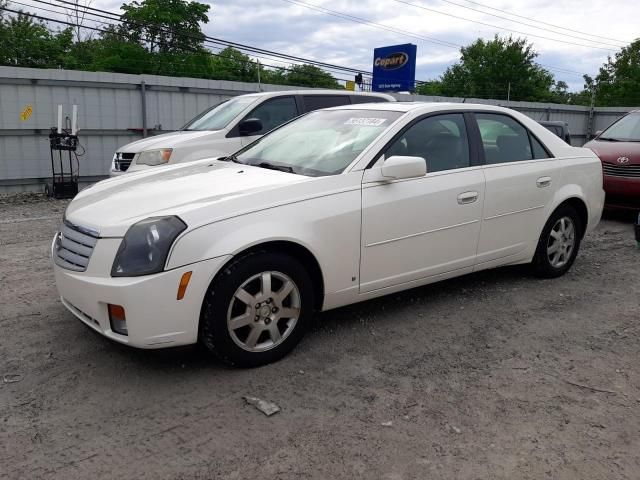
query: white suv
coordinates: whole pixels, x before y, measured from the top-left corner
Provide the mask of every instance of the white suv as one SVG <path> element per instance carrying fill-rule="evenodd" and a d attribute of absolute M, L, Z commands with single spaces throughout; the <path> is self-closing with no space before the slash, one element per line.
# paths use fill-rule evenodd
<path fill-rule="evenodd" d="M 146 138 L 130 143 L 118 149 L 113 158 L 110 170 L 111 177 L 160 165 L 179 163 L 214 157 L 227 156 L 247 145 L 267 132 L 300 115 L 318 109 L 353 104 L 396 101 L 393 96 L 385 94 L 329 90 L 292 90 L 290 91 L 268 92 L 242 95 L 232 98 L 206 110 L 189 122 L 179 131 Z"/>

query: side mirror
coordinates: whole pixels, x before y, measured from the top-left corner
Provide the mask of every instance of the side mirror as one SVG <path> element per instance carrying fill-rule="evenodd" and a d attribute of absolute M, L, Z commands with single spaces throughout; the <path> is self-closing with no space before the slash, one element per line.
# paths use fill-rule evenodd
<path fill-rule="evenodd" d="M 424 158 L 413 156 L 391 156 L 385 160 L 381 168 L 381 174 L 384 179 L 404 179 L 421 177 L 427 174 L 426 162 Z"/>
<path fill-rule="evenodd" d="M 263 126 L 261 120 L 257 118 L 250 118 L 243 121 L 239 124 L 239 132 L 241 136 L 249 136 L 257 133 L 263 130 Z"/>

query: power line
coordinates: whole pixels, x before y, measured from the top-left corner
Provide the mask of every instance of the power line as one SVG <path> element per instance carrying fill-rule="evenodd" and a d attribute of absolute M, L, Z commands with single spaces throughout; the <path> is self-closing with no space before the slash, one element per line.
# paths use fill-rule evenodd
<path fill-rule="evenodd" d="M 77 27 L 77 24 L 61 20 L 29 13 L 4 7 L 0 7 L 0 10 L 8 11 L 9 12 L 34 18 L 44 21 L 49 21 L 75 27 Z M 80 26 L 82 28 L 123 37 L 130 40 L 130 37 L 120 32 L 107 30 L 88 26 Z M 264 66 L 276 69 L 288 71 L 295 71 L 289 68 L 265 64 L 261 64 Z M 226 58 L 224 55 L 208 52 L 211 56 Z M 235 60 L 241 63 L 247 63 L 255 65 L 254 61 Z M 304 75 L 312 76 L 320 76 L 320 74 L 315 74 L 306 71 Z M 203 51 L 192 49 L 186 49 L 193 53 L 203 53 Z M 349 79 L 333 77 L 334 79 L 344 81 L 351 80 Z M 142 40 L 149 41 L 148 37 L 141 37 Z"/>
<path fill-rule="evenodd" d="M 243 50 L 275 57 L 286 59 L 291 61 L 312 64 L 326 68 L 331 68 L 352 73 L 359 73 L 371 75 L 371 72 L 354 68 L 341 66 L 328 63 L 268 50 L 239 43 L 204 35 L 204 38 L 209 42 L 233 47 L 239 50 Z M 141 25 L 145 26 L 150 25 L 160 27 L 173 34 L 184 35 L 189 35 L 182 32 L 176 32 L 160 24 L 149 22 L 135 22 L 127 20 L 127 23 Z M 87 6 L 79 6 L 81 8 L 109 15 L 113 17 L 118 17 L 117 21 L 123 21 L 121 15 L 109 11 Z M 59 3 L 69 5 L 77 8 L 77 4 L 64 0 L 55 0 Z M 41 0 L 32 0 L 41 3 L 48 3 Z M 110 19 L 116 20 L 115 18 Z"/>
<path fill-rule="evenodd" d="M 118 14 L 105 11 L 104 12 L 111 16 L 104 15 L 87 11 L 83 13 L 100 18 L 111 20 L 118 22 L 117 24 L 98 20 L 94 18 L 88 18 L 88 20 L 99 24 L 111 26 L 116 26 L 120 25 L 124 22 Z M 34 5 L 25 4 L 14 0 L 11 3 L 30 7 L 60 15 L 66 15 L 66 13 L 61 12 Z M 281 63 L 287 65 L 292 64 L 283 60 L 252 54 L 253 57 L 258 59 Z M 66 9 L 66 7 L 42 0 L 30 0 L 35 2 L 52 6 L 56 8 Z M 192 35 L 182 32 L 177 35 L 198 40 L 202 40 L 201 36 Z M 331 72 L 334 76 L 336 70 L 340 74 L 344 74 L 344 71 L 327 67 L 323 67 L 327 70 L 334 70 Z M 208 45 L 211 49 L 216 48 L 219 54 L 223 48 L 216 43 L 215 46 Z M 73 5 L 74 8 L 68 8 L 72 11 L 79 11 L 75 8 L 75 4 L 60 0 L 59 2 Z M 275 68 L 285 68 L 280 66 L 274 66 L 264 62 L 263 65 Z M 148 25 L 148 23 L 128 22 L 133 25 Z M 160 26 L 165 32 L 167 28 L 157 24 L 152 24 Z M 203 43 L 211 43 L 207 39 Z M 338 78 L 340 80 L 346 81 L 346 79 Z M 173 30 L 169 33 L 176 34 Z M 79 26 L 73 22 L 73 26 Z M 84 5 L 79 8 L 86 8 Z M 82 24 L 80 28 L 84 28 Z"/>
<path fill-rule="evenodd" d="M 576 46 L 614 52 L 618 50 L 567 41 L 515 30 L 511 30 L 488 23 L 473 20 L 455 15 L 408 2 L 404 0 L 391 0 L 393 1 L 411 6 L 442 15 L 498 29 L 542 39 Z M 430 37 L 425 37 L 405 30 L 397 29 L 365 19 L 315 5 L 306 3 L 298 0 L 281 0 L 286 2 L 291 3 L 307 8 L 320 11 L 327 14 L 344 18 L 349 18 L 358 23 L 363 23 L 392 31 L 401 32 L 407 35 L 419 38 L 428 39 L 427 41 L 444 44 L 453 45 L 452 43 Z"/>
<path fill-rule="evenodd" d="M 332 10 L 327 8 L 309 4 L 296 0 L 282 0 L 282 1 L 317 11 L 322 13 L 354 22 L 389 31 L 395 33 L 399 33 L 406 36 L 416 38 L 428 42 L 451 48 L 458 50 L 462 45 L 457 44 L 443 40 L 418 34 L 393 27 L 388 26 L 359 17 Z"/>
<path fill-rule="evenodd" d="M 357 17 L 314 5 L 307 4 L 298 0 L 282 0 L 282 1 L 318 11 L 318 12 L 337 17 L 345 20 L 368 25 L 374 28 L 380 28 L 394 32 L 406 36 L 420 39 L 428 42 L 437 43 L 444 46 L 457 49 L 463 48 L 463 46 L 461 45 L 443 41 L 432 37 L 426 37 L 404 30 L 398 29 L 367 20 L 360 17 Z M 570 71 L 555 67 L 547 66 L 545 67 L 551 70 L 556 70 L 562 73 L 570 73 L 582 76 L 585 73 Z"/>
<path fill-rule="evenodd" d="M 466 0 L 468 3 L 480 6 L 481 7 L 509 15 L 556 28 L 584 35 L 626 44 L 631 43 L 631 41 L 625 40 L 621 40 L 609 37 L 606 37 L 577 30 L 576 30 L 546 22 L 510 12 L 471 0 Z M 521 23 L 514 20 L 472 8 L 468 6 L 457 3 L 450 0 L 440 0 L 446 3 L 450 4 L 473 11 L 493 16 L 497 18 L 505 19 L 517 23 Z"/>

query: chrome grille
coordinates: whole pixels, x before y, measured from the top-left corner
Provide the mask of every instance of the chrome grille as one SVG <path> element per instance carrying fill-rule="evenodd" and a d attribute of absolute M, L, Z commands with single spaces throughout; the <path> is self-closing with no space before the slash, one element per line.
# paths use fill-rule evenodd
<path fill-rule="evenodd" d="M 127 171 L 130 166 L 135 155 L 134 153 L 129 153 L 117 152 L 114 161 L 114 165 L 116 170 L 124 172 Z"/>
<path fill-rule="evenodd" d="M 610 176 L 623 177 L 640 177 L 640 165 L 619 165 L 604 163 L 602 165 L 604 175 Z"/>
<path fill-rule="evenodd" d="M 98 233 L 66 222 L 62 225 L 60 232 L 56 235 L 54 258 L 55 263 L 61 267 L 70 270 L 81 272 L 86 270 L 92 252 L 98 240 Z"/>

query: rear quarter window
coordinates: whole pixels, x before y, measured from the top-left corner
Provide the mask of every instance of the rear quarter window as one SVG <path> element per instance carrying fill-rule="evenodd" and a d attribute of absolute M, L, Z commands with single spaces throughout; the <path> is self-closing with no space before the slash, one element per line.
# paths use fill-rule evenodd
<path fill-rule="evenodd" d="M 349 95 L 303 95 L 303 101 L 306 112 L 308 112 L 320 109 L 350 104 L 351 103 Z"/>

